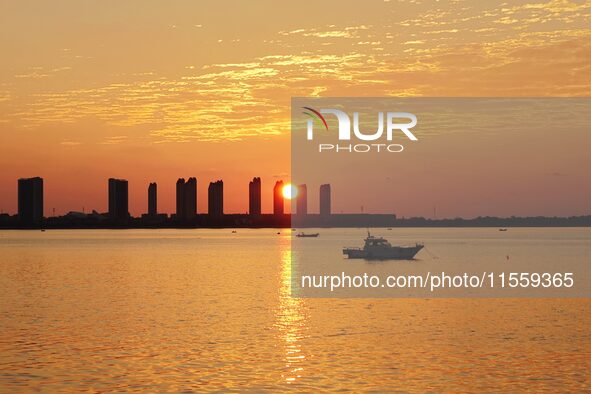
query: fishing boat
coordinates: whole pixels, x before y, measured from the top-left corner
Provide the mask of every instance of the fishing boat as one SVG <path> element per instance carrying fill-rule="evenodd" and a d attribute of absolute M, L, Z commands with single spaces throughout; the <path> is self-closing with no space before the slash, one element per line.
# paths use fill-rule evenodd
<path fill-rule="evenodd" d="M 309 233 L 309 234 L 302 232 L 296 234 L 296 237 L 307 237 L 314 238 L 319 236 L 319 233 Z"/>
<path fill-rule="evenodd" d="M 343 254 L 347 256 L 350 259 L 384 260 L 411 260 L 425 245 L 417 243 L 415 245 L 407 246 L 393 246 L 385 239 L 381 237 L 373 237 L 368 230 L 368 235 L 365 239 L 363 248 L 355 247 L 347 247 L 343 248 Z"/>

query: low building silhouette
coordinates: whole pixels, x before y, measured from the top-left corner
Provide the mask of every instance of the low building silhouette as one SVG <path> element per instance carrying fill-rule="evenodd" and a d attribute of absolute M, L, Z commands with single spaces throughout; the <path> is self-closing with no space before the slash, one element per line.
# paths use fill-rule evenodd
<path fill-rule="evenodd" d="M 39 177 L 35 177 L 33 178 L 22 178 L 18 180 L 18 218 L 21 223 L 32 224 L 41 222 L 43 218 L 43 179 Z"/>

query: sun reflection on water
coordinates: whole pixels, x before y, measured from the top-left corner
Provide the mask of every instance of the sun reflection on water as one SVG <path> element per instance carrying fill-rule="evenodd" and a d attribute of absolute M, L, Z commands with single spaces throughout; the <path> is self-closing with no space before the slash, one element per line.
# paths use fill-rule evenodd
<path fill-rule="evenodd" d="M 285 367 L 282 373 L 282 378 L 286 383 L 291 384 L 295 382 L 302 377 L 306 358 L 306 354 L 302 348 L 301 340 L 305 337 L 307 319 L 304 308 L 303 299 L 297 298 L 291 296 L 291 271 L 292 267 L 291 250 L 288 248 L 282 251 L 279 294 L 279 306 L 276 313 L 276 318 L 275 327 L 280 331 L 283 342 L 285 354 Z"/>

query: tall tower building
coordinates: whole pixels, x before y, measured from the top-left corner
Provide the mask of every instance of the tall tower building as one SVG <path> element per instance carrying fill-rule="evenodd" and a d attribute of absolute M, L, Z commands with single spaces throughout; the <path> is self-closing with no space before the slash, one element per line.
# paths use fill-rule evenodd
<path fill-rule="evenodd" d="M 299 215 L 306 215 L 307 213 L 307 188 L 306 184 L 302 184 L 298 186 L 298 192 L 296 200 L 296 213 Z"/>
<path fill-rule="evenodd" d="M 186 216 L 185 211 L 185 182 L 184 178 L 179 178 L 176 183 L 176 220 L 184 220 Z"/>
<path fill-rule="evenodd" d="M 249 215 L 261 215 L 261 181 L 260 177 L 255 177 L 249 184 Z"/>
<path fill-rule="evenodd" d="M 176 219 L 181 221 L 188 220 L 195 218 L 197 211 L 197 182 L 196 178 L 192 177 L 187 180 L 186 182 L 184 178 L 179 178 L 176 183 Z"/>
<path fill-rule="evenodd" d="M 156 216 L 157 214 L 157 184 L 155 183 L 150 183 L 148 189 L 148 215 L 151 216 Z"/>
<path fill-rule="evenodd" d="M 108 209 L 110 218 L 119 221 L 125 221 L 129 219 L 128 198 L 128 180 L 110 178 L 108 181 L 109 192 Z"/>
<path fill-rule="evenodd" d="M 277 181 L 274 187 L 273 192 L 273 213 L 276 215 L 280 215 L 284 213 L 284 203 L 283 188 L 284 186 L 283 181 Z"/>
<path fill-rule="evenodd" d="M 197 181 L 195 177 L 190 177 L 187 181 L 184 186 L 184 202 L 185 206 L 184 211 L 185 215 L 185 219 L 191 219 L 195 218 L 197 211 Z"/>
<path fill-rule="evenodd" d="M 324 184 L 320 186 L 320 216 L 327 216 L 331 214 L 331 188 L 330 184 Z"/>
<path fill-rule="evenodd" d="M 18 217 L 21 222 L 28 223 L 33 223 L 41 221 L 43 218 L 43 179 L 39 177 L 35 177 L 33 178 L 23 178 L 18 180 Z"/>
<path fill-rule="evenodd" d="M 210 182 L 208 190 L 208 215 L 223 215 L 223 180 L 219 180 L 215 182 Z"/>

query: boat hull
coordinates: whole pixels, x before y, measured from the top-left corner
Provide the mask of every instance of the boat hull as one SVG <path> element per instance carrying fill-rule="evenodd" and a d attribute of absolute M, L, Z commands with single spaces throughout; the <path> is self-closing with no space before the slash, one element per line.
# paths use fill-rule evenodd
<path fill-rule="evenodd" d="M 354 248 L 344 248 L 342 253 L 350 259 L 382 260 L 412 260 L 418 252 L 423 248 L 423 245 L 418 244 L 418 245 L 407 247 L 399 247 L 395 246 L 390 248 L 379 250 L 373 250 L 369 251 L 364 249 Z"/>

